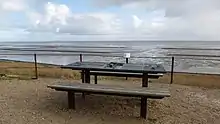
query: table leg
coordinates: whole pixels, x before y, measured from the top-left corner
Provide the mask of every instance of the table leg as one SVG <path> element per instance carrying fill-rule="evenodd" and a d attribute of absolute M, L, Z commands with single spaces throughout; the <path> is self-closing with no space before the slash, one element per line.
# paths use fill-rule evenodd
<path fill-rule="evenodd" d="M 96 85 L 97 83 L 97 75 L 94 75 L 94 79 Z"/>
<path fill-rule="evenodd" d="M 82 83 L 85 83 L 85 70 L 83 70 L 82 69 L 81 74 Z M 82 93 L 82 98 L 85 99 L 85 95 L 86 94 Z"/>
<path fill-rule="evenodd" d="M 85 81 L 85 77 L 84 70 L 82 70 L 81 75 L 82 83 L 86 82 Z"/>
<path fill-rule="evenodd" d="M 86 83 L 90 84 L 90 70 L 84 70 L 84 74 L 85 82 Z M 85 95 L 88 95 L 88 93 L 83 93 L 83 99 L 85 99 Z"/>
<path fill-rule="evenodd" d="M 91 84 L 90 83 L 90 70 L 85 70 L 85 74 L 84 72 L 85 76 L 85 83 Z"/>
<path fill-rule="evenodd" d="M 141 117 L 146 119 L 147 117 L 147 97 L 141 97 L 141 111 L 140 115 Z M 148 74 L 146 73 L 143 74 L 142 83 L 142 87 L 148 87 Z"/>
<path fill-rule="evenodd" d="M 144 73 L 143 75 L 142 82 L 142 87 L 148 87 L 148 73 Z"/>

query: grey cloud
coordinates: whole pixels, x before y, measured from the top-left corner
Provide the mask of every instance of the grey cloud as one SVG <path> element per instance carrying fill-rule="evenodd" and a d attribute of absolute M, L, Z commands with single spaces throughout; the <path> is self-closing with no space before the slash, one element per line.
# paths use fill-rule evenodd
<path fill-rule="evenodd" d="M 102 20 L 92 17 L 88 16 L 85 16 L 81 19 L 69 18 L 67 21 L 67 25 L 60 25 L 60 33 L 64 33 L 77 34 L 81 34 L 86 33 L 84 34 L 91 33 L 95 33 L 99 32 L 98 29 L 100 29 L 103 22 L 102 21 Z"/>
<path fill-rule="evenodd" d="M 136 10 L 141 9 L 146 9 L 146 15 L 155 11 L 164 10 L 165 13 L 163 17 L 165 19 L 161 22 L 163 23 L 162 29 L 158 28 L 149 29 L 148 25 L 152 24 L 153 21 L 148 19 L 144 20 L 144 22 L 140 29 L 149 31 L 153 34 L 155 34 L 159 37 L 177 37 L 181 38 L 185 37 L 192 38 L 197 37 L 209 39 L 213 40 L 220 39 L 220 0 L 102 0 L 92 0 L 99 6 L 103 7 L 118 6 L 123 8 L 121 9 L 132 9 Z M 154 16 L 150 18 L 155 18 Z"/>
<path fill-rule="evenodd" d="M 181 16 L 187 14 L 196 14 L 196 13 L 205 11 L 208 9 L 214 9 L 212 10 L 220 9 L 220 1 L 218 0 L 91 0 L 95 3 L 92 4 L 94 4 L 101 7 L 118 6 L 128 6 L 129 8 L 129 5 L 132 6 L 131 4 L 132 4 L 136 7 L 135 9 L 145 8 L 146 10 L 150 10 L 165 9 L 167 18 L 168 17 L 172 17 Z"/>
<path fill-rule="evenodd" d="M 47 0 L 26 0 L 28 5 L 29 9 L 36 11 L 42 12 L 44 9 L 44 5 L 49 1 Z"/>
<path fill-rule="evenodd" d="M 183 0 L 185 1 L 179 0 L 169 0 L 164 6 L 166 10 L 166 16 L 169 17 L 183 16 L 196 15 L 196 14 L 205 12 L 210 11 L 215 12 L 215 10 L 219 10 L 220 8 L 220 1 L 218 0 Z"/>
<path fill-rule="evenodd" d="M 100 18 L 96 16 L 92 16 L 88 13 L 89 14 L 81 14 L 80 18 L 75 17 L 75 13 L 70 12 L 70 16 L 66 17 L 66 25 L 60 23 L 59 20 L 53 19 L 49 22 L 45 21 L 48 16 L 44 9 L 45 5 L 48 1 L 44 0 L 26 0 L 28 3 L 30 11 L 37 12 L 40 16 L 42 23 L 36 26 L 35 25 L 31 25 L 27 27 L 28 25 L 21 26 L 12 24 L 15 26 L 22 29 L 26 29 L 26 31 L 35 34 L 40 33 L 38 34 L 46 33 L 44 34 L 52 33 L 55 35 L 66 35 L 73 34 L 71 35 L 90 34 L 108 34 L 108 38 L 123 38 L 121 37 L 109 34 L 121 33 L 125 35 L 122 37 L 132 37 L 137 38 L 143 34 L 145 39 L 152 37 L 156 38 L 175 39 L 195 39 L 199 38 L 208 39 L 220 39 L 220 0 L 92 0 L 96 6 L 103 7 L 118 6 L 123 7 L 120 9 L 146 9 L 146 15 L 150 13 L 156 12 L 160 14 L 151 14 L 154 16 L 139 18 L 145 22 L 139 28 L 135 28 L 132 24 L 127 22 L 127 20 L 122 20 L 119 22 L 116 21 L 117 18 L 110 19 L 110 21 L 101 19 L 103 18 L 105 19 L 109 17 L 105 17 Z M 155 22 L 155 19 L 162 23 L 162 26 L 152 26 L 152 23 Z M 33 18 L 33 24 L 36 22 L 36 18 Z M 59 33 L 55 33 L 57 28 L 59 28 Z M 19 30 L 19 32 L 23 32 L 23 30 Z M 113 13 L 116 15 L 118 13 Z M 145 16 L 144 14 L 141 16 Z"/>
<path fill-rule="evenodd" d="M 139 1 L 145 1 L 143 0 L 92 0 L 93 4 L 98 6 L 101 7 L 116 6 L 120 6 L 130 2 Z"/>
<path fill-rule="evenodd" d="M 106 23 L 102 20 L 99 18 L 98 18 L 91 16 L 87 15 L 83 15 L 79 18 L 71 17 L 67 18 L 66 23 L 66 25 L 63 25 L 56 21 L 57 20 L 52 20 L 49 24 L 43 25 L 45 24 L 40 24 L 36 27 L 33 27 L 35 26 L 29 28 L 28 31 L 33 32 L 53 32 L 55 33 L 57 28 L 59 28 L 59 33 L 64 33 L 77 35 L 78 34 L 97 34 L 112 33 L 111 31 L 105 30 Z"/>
<path fill-rule="evenodd" d="M 78 13 L 72 13 L 68 6 L 68 5 L 59 6 L 61 5 L 59 4 L 53 3 L 49 3 L 45 5 L 44 6 L 43 11 L 39 12 L 36 12 L 28 13 L 29 19 L 30 19 L 32 24 L 28 29 L 28 31 L 37 32 L 43 31 L 46 32 L 55 32 L 59 33 L 78 34 L 96 34 L 111 33 L 117 30 L 119 29 L 117 29 L 120 25 L 121 24 L 117 25 L 117 19 L 114 14 L 108 13 L 98 13 L 100 12 L 94 13 L 86 13 L 82 14 Z M 55 10 L 47 9 L 49 8 L 53 8 Z"/>

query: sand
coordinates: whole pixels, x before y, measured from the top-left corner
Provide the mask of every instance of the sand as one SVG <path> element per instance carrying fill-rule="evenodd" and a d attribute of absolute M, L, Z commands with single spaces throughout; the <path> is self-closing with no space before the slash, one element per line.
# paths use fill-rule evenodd
<path fill-rule="evenodd" d="M 3 124 L 54 124 L 141 124 L 193 124 L 220 124 L 220 89 L 209 89 L 190 86 L 186 86 L 174 84 L 170 86 L 171 97 L 160 100 L 149 100 L 149 109 L 148 120 L 146 120 L 139 118 L 140 104 L 140 100 L 136 98 L 118 97 L 110 96 L 92 95 L 86 96 L 86 100 L 81 99 L 81 95 L 77 95 L 76 102 L 76 110 L 71 110 L 67 109 L 67 102 L 66 93 L 55 91 L 46 87 L 49 84 L 53 84 L 62 80 L 52 79 L 42 79 L 36 80 L 0 80 L 0 123 Z M 101 81 L 102 84 L 109 84 L 129 86 L 137 86 L 141 83 L 124 81 L 125 82 L 120 81 L 120 83 L 116 81 Z"/>

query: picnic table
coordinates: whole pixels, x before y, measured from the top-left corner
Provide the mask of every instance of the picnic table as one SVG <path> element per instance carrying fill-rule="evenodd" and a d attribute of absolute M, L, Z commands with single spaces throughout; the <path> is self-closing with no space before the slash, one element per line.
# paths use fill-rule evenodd
<path fill-rule="evenodd" d="M 96 73 L 101 72 L 99 73 L 108 72 L 112 75 L 112 73 L 116 73 L 113 75 L 118 76 L 116 75 L 121 75 L 120 73 L 131 75 L 135 74 L 141 74 L 142 80 L 142 87 L 148 87 L 148 81 L 149 75 L 161 73 L 159 74 L 163 74 L 167 72 L 166 71 L 163 66 L 159 64 L 155 64 L 143 63 L 142 64 L 138 63 L 125 63 L 105 62 L 76 62 L 67 65 L 61 66 L 61 68 L 66 69 L 79 70 L 83 71 L 84 74 L 83 78 L 88 85 L 80 85 L 66 87 L 68 86 L 59 86 L 61 85 L 55 86 L 49 86 L 50 88 L 54 88 L 57 90 L 64 91 L 68 91 L 69 97 L 69 102 L 73 98 L 73 94 L 72 91 L 77 92 L 86 92 L 93 93 L 112 94 L 116 94 L 120 95 L 126 92 L 127 92 L 127 94 L 135 96 L 134 92 L 140 92 L 138 89 L 131 90 L 123 89 L 118 90 L 117 87 L 111 88 L 114 92 L 108 90 L 106 91 L 104 90 L 109 87 L 103 85 L 101 89 L 100 90 L 100 86 L 90 85 L 90 79 L 91 73 L 95 71 Z M 147 110 L 147 98 L 152 98 L 150 97 L 154 96 L 154 98 L 161 98 L 169 96 L 169 94 L 167 90 L 162 95 L 158 96 L 158 93 L 160 93 L 163 91 L 160 89 L 155 89 L 153 93 L 152 91 L 150 94 L 151 89 L 145 88 L 147 89 L 141 89 L 140 97 L 141 97 L 141 117 L 146 118 Z M 92 89 L 88 89 L 88 86 L 91 88 Z M 105 75 L 108 75 L 108 73 L 105 73 Z"/>
<path fill-rule="evenodd" d="M 108 72 L 107 74 L 105 73 L 106 76 L 109 75 L 119 76 L 123 74 L 122 73 L 126 75 L 126 72 L 128 76 L 132 74 L 142 74 L 142 76 L 141 76 L 143 80 L 142 83 L 142 87 L 147 87 L 148 85 L 148 80 L 149 76 L 152 76 L 152 74 L 159 74 L 157 73 L 163 74 L 167 72 L 161 64 L 157 64 L 141 63 L 143 64 L 137 63 L 124 63 L 108 62 L 110 63 L 104 62 L 76 62 L 66 65 L 60 67 L 64 69 L 80 70 L 84 73 L 83 80 L 85 80 L 85 83 L 90 83 L 90 77 L 94 72 L 98 73 L 99 72 L 103 74 L 105 74 L 102 72 Z M 139 77 L 140 77 L 140 75 L 136 75 Z"/>

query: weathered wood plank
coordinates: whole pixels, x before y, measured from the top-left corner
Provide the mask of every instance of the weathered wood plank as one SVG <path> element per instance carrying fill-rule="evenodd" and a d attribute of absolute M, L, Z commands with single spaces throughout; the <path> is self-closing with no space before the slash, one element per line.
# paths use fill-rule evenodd
<path fill-rule="evenodd" d="M 69 91 L 80 92 L 84 92 L 100 94 L 118 95 L 123 96 L 136 96 L 138 97 L 145 96 L 149 98 L 160 98 L 169 97 L 170 95 L 170 93 L 168 89 L 162 88 L 151 88 L 147 87 L 133 88 L 129 88 L 114 86 L 98 85 L 92 84 L 74 83 L 65 85 L 65 83 L 60 84 L 62 85 L 48 85 L 48 88 L 51 88 L 60 91 Z"/>

